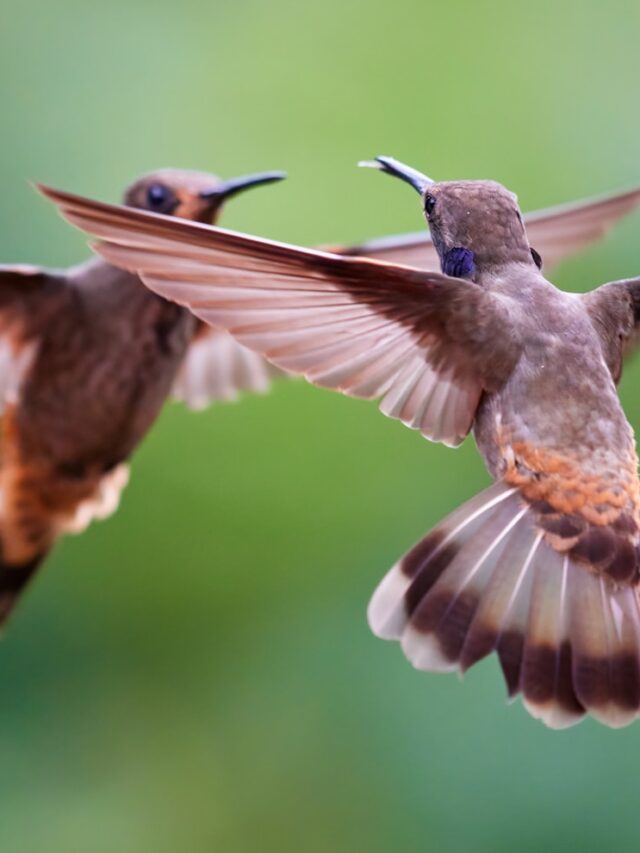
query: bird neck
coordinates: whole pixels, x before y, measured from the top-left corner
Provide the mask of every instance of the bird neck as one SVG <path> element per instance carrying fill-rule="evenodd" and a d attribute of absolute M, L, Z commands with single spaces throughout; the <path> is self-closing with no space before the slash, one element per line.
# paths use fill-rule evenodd
<path fill-rule="evenodd" d="M 511 260 L 500 264 L 496 264 L 486 267 L 479 267 L 474 278 L 475 282 L 488 290 L 504 293 L 510 295 L 522 295 L 541 286 L 550 286 L 535 264 L 531 262 L 520 260 Z"/>

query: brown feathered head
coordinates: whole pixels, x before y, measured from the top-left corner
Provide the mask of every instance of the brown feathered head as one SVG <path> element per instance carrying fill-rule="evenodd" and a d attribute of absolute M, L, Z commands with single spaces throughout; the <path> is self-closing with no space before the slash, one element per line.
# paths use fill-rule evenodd
<path fill-rule="evenodd" d="M 535 263 L 525 231 L 516 196 L 500 184 L 493 181 L 470 181 L 436 182 L 414 169 L 390 157 L 378 157 L 373 161 L 367 161 L 360 164 L 374 167 L 409 183 L 421 196 L 425 216 L 445 274 L 459 277 L 474 278 L 479 272 L 491 270 L 512 262 L 530 265 Z"/>
<path fill-rule="evenodd" d="M 125 205 L 163 214 L 175 216 L 207 224 L 214 224 L 227 199 L 249 188 L 278 181 L 286 177 L 286 173 L 277 171 L 266 172 L 224 180 L 207 173 L 185 170 L 163 169 L 144 175 L 128 187 L 124 196 Z"/>

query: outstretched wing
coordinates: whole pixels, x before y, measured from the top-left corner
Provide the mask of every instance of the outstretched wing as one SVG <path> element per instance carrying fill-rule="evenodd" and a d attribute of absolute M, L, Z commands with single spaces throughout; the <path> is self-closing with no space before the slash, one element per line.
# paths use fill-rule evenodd
<path fill-rule="evenodd" d="M 0 414 L 4 409 L 5 405 L 17 396 L 22 379 L 32 360 L 40 336 L 47 328 L 55 313 L 62 310 L 69 296 L 64 277 L 36 267 L 16 265 L 12 266 L 0 266 Z"/>
<path fill-rule="evenodd" d="M 309 381 L 356 397 L 381 398 L 381 410 L 432 438 L 455 446 L 470 430 L 481 393 L 499 387 L 509 374 L 519 354 L 519 346 L 512 336 L 507 305 L 470 281 L 358 258 L 342 257 L 125 208 L 102 204 L 42 187 L 69 222 L 100 239 L 96 250 L 110 262 L 138 273 L 152 290 L 189 308 L 206 323 L 227 329 L 243 344 L 287 371 L 303 374 Z"/>
<path fill-rule="evenodd" d="M 282 374 L 279 370 L 255 352 L 245 347 L 225 330 L 208 326 L 203 323 L 199 327 L 186 355 L 175 382 L 172 393 L 174 398 L 183 402 L 191 409 L 199 410 L 216 401 L 236 399 L 241 392 L 263 393 L 268 390 L 272 377 Z"/>
<path fill-rule="evenodd" d="M 640 187 L 631 190 L 602 197 L 554 207 L 526 214 L 524 219 L 529 242 L 542 257 L 545 268 L 552 267 L 565 258 L 599 240 L 622 218 L 640 205 Z M 356 246 L 336 247 L 332 250 L 342 254 L 364 256 L 388 262 L 408 265 L 426 269 L 439 269 L 439 259 L 430 236 L 424 231 L 375 239 Z"/>
<path fill-rule="evenodd" d="M 619 381 L 622 371 L 624 357 L 632 351 L 640 338 L 640 278 L 632 278 L 608 283 L 582 296 L 584 302 L 592 322 L 600 338 L 604 356 L 615 382 Z"/>
<path fill-rule="evenodd" d="M 431 237 L 427 231 L 414 232 L 377 238 L 355 245 L 326 247 L 331 251 L 340 255 L 366 257 L 385 262 L 405 265 L 427 270 L 440 270 L 439 258 Z"/>

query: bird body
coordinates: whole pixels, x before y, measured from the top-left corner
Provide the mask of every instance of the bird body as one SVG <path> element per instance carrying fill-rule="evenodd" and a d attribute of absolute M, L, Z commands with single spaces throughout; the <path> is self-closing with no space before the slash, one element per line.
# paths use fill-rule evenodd
<path fill-rule="evenodd" d="M 380 400 L 380 409 L 431 439 L 455 446 L 472 430 L 494 484 L 450 514 L 389 571 L 369 604 L 369 622 L 376 635 L 397 640 L 417 669 L 460 672 L 496 651 L 511 696 L 521 693 L 529 712 L 560 729 L 590 714 L 612 727 L 627 724 L 640 714 L 639 490 L 634 437 L 615 393 L 624 351 L 634 342 L 640 299 L 640 278 L 610 284 L 584 296 L 559 292 L 540 272 L 540 256 L 531 245 L 514 195 L 495 182 L 436 182 L 390 158 L 377 158 L 376 167 L 408 182 L 419 191 L 442 272 L 310 250 L 120 208 L 45 189 L 69 221 L 99 239 L 95 250 L 108 261 L 137 273 L 152 291 L 189 308 L 202 321 L 229 330 L 239 342 L 286 370 L 348 395 Z"/>
<path fill-rule="evenodd" d="M 121 491 L 128 481 L 128 459 L 150 428 L 175 385 L 181 398 L 191 401 L 194 382 L 198 403 L 240 388 L 262 388 L 270 371 L 262 360 L 238 346 L 220 330 L 206 334 L 191 312 L 143 288 L 138 276 L 95 258 L 65 271 L 13 266 L 0 268 L 0 400 L 2 404 L 2 448 L 0 474 L 0 623 L 7 617 L 24 586 L 60 534 L 82 532 L 93 519 L 107 517 L 117 508 Z M 244 188 L 282 178 L 280 173 L 270 173 L 224 182 L 208 174 L 165 170 L 142 177 L 129 188 L 124 199 L 131 205 L 199 221 L 214 220 L 226 198 Z M 226 384 L 210 376 L 227 372 Z"/>
<path fill-rule="evenodd" d="M 636 718 L 640 705 L 638 585 L 640 497 L 634 436 L 618 400 L 613 378 L 602 356 L 600 342 L 581 297 L 559 292 L 533 271 L 528 289 L 525 275 L 508 276 L 509 284 L 498 283 L 495 292 L 509 304 L 509 323 L 518 330 L 519 359 L 500 390 L 485 393 L 477 409 L 472 432 L 495 484 L 441 523 L 390 571 L 369 604 L 369 622 L 377 635 L 399 641 L 415 667 L 434 671 L 464 670 L 493 651 L 497 651 L 511 697 L 521 691 L 531 714 L 560 729 L 581 719 L 587 711 L 610 726 L 624 725 Z"/>
<path fill-rule="evenodd" d="M 46 459 L 56 468 L 77 476 L 83 469 L 98 464 L 104 471 L 127 458 L 150 427 L 169 394 L 178 369 L 194 336 L 196 322 L 192 315 L 141 287 L 136 276 L 96 259 L 68 271 L 55 314 L 39 337 L 38 349 L 21 392 L 17 414 L 21 440 L 29 457 Z M 79 413 L 77 418 L 69 419 L 69 412 Z"/>
<path fill-rule="evenodd" d="M 503 476 L 507 468 L 505 444 L 538 444 L 550 453 L 573 455 L 583 467 L 619 465 L 630 460 L 633 435 L 622 410 L 610 370 L 603 357 L 601 343 L 590 317 L 583 297 L 558 290 L 535 269 L 513 270 L 506 268 L 500 278 L 485 275 L 479 283 L 500 300 L 505 309 L 510 348 L 503 356 L 510 364 L 507 378 L 497 391 L 486 393 L 476 414 L 474 431 L 479 449 L 491 474 L 496 478 Z"/>
<path fill-rule="evenodd" d="M 38 274 L 43 286 L 30 311 L 24 313 L 21 332 L 30 342 L 24 347 L 18 393 L 6 400 L 3 420 L 1 485 L 2 495 L 2 564 L 11 577 L 23 575 L 24 582 L 61 533 L 82 531 L 95 518 L 106 517 L 117 508 L 120 492 L 128 480 L 127 459 L 154 421 L 167 396 L 192 337 L 196 321 L 183 310 L 142 289 L 137 278 L 97 259 L 63 273 Z M 0 615 L 7 614 L 15 599 L 15 588 L 0 597 Z M 32 317 L 36 319 L 39 329 L 28 326 Z M 47 320 L 39 327 L 44 312 Z"/>

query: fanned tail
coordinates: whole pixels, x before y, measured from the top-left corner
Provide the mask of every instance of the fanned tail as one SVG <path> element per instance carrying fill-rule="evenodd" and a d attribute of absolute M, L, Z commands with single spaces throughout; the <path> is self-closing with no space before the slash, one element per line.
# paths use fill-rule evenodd
<path fill-rule="evenodd" d="M 392 568 L 373 595 L 368 612 L 369 624 L 377 636 L 400 641 L 404 652 L 415 668 L 430 671 L 463 671 L 493 652 L 497 653 L 511 698 L 521 692 L 526 710 L 552 728 L 565 728 L 578 722 L 587 713 L 613 728 L 631 723 L 640 713 L 640 608 L 635 586 L 618 584 L 569 553 L 553 549 L 538 525 L 535 513 L 516 488 L 498 482 L 454 511 Z"/>

